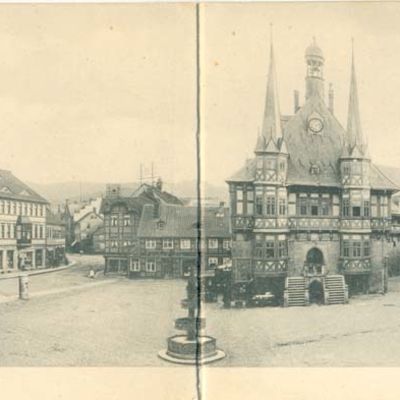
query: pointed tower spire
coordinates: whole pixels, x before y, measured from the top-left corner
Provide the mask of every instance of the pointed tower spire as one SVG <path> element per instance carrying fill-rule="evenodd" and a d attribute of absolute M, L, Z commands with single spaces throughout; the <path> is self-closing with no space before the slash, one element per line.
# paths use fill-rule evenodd
<path fill-rule="evenodd" d="M 270 54 L 270 60 L 268 76 L 267 89 L 263 122 L 262 133 L 267 143 L 272 139 L 276 143 L 278 139 L 282 137 L 282 131 L 280 114 L 278 97 L 274 56 L 273 46 L 272 39 L 272 23 L 271 25 L 271 30 L 270 37 L 271 35 Z"/>
<path fill-rule="evenodd" d="M 366 147 L 362 132 L 360 119 L 357 84 L 355 68 L 354 55 L 354 42 L 352 38 L 352 56 L 351 77 L 350 84 L 349 105 L 348 110 L 347 133 L 346 144 L 349 148 L 350 152 L 356 145 L 362 153 L 365 153 Z"/>

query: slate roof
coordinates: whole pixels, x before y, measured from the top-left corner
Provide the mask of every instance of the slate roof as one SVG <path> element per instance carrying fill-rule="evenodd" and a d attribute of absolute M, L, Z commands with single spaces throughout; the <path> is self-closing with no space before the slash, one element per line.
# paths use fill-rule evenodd
<path fill-rule="evenodd" d="M 12 174 L 11 171 L 5 170 L 0 170 L 0 198 L 4 199 L 8 199 L 24 201 L 29 201 L 48 204 L 47 200 L 32 189 L 27 185 Z"/>
<path fill-rule="evenodd" d="M 160 217 L 154 217 L 154 209 L 152 205 L 145 205 L 139 225 L 138 234 L 139 237 L 153 238 L 196 238 L 198 234 L 198 211 L 197 207 L 189 207 L 169 205 L 162 205 L 160 211 Z M 221 237 L 230 238 L 230 217 L 228 208 L 215 207 L 203 209 L 203 220 L 205 237 Z"/>
<path fill-rule="evenodd" d="M 112 207 L 120 204 L 127 208 L 129 212 L 135 212 L 135 211 L 139 214 L 141 214 L 143 206 L 149 203 L 147 199 L 140 197 L 135 198 L 131 197 L 119 197 L 117 198 L 106 198 L 102 199 L 102 203 L 100 209 L 101 214 L 109 213 Z"/>
<path fill-rule="evenodd" d="M 155 186 L 144 183 L 137 189 L 132 193 L 131 197 L 139 197 L 141 196 L 153 200 L 158 199 L 167 204 L 183 205 L 183 202 L 177 197 L 168 192 L 160 190 Z"/>
<path fill-rule="evenodd" d="M 342 152 L 345 134 L 343 127 L 318 96 L 312 96 L 307 101 L 290 120 L 285 117 L 284 130 L 284 139 L 289 153 L 287 185 L 326 186 L 341 187 L 339 163 Z M 372 163 L 370 180 L 372 189 L 400 190 L 398 186 Z M 255 158 L 248 160 L 244 166 L 226 181 L 229 182 L 253 182 L 255 175 Z M 324 123 L 324 129 L 322 134 L 309 134 L 308 129 L 308 120 L 315 116 L 321 117 Z M 320 174 L 311 174 L 311 166 L 318 166 Z"/>

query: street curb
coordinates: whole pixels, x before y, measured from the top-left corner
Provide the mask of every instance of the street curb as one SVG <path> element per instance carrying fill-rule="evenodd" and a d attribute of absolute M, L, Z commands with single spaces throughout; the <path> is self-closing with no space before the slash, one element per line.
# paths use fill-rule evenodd
<path fill-rule="evenodd" d="M 24 274 L 30 276 L 38 275 L 43 274 L 60 271 L 67 269 L 75 265 L 76 264 L 75 260 L 67 265 L 59 267 L 36 270 L 24 271 L 20 271 L 17 273 L 15 273 L 0 275 L 0 280 L 12 279 L 17 278 L 22 274 Z"/>
<path fill-rule="evenodd" d="M 44 297 L 49 295 L 53 295 L 68 292 L 75 290 L 84 289 L 102 286 L 108 284 L 114 283 L 118 281 L 116 278 L 112 280 L 108 280 L 92 283 L 83 284 L 83 285 L 70 286 L 63 288 L 48 290 L 38 292 L 34 292 L 29 294 L 29 298 L 25 300 L 20 300 L 23 302 L 30 301 L 28 300 L 32 298 Z M 0 305 L 3 304 L 10 303 L 21 299 L 17 295 L 1 298 L 0 299 Z"/>

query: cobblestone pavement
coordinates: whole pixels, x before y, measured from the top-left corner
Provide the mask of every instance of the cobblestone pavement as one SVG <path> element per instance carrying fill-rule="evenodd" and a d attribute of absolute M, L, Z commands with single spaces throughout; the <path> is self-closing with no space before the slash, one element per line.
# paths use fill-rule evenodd
<path fill-rule="evenodd" d="M 152 280 L 132 281 L 120 279 L 105 285 L 88 287 L 24 301 L 0 304 L 0 366 L 169 366 L 157 356 L 158 351 L 165 347 L 167 337 L 175 333 L 173 322 L 175 318 L 186 314 L 180 307 L 180 300 L 185 296 L 185 282 L 172 280 L 156 281 Z M 227 357 L 214 366 L 400 366 L 400 279 L 391 279 L 391 292 L 384 296 L 362 296 L 351 300 L 350 304 L 342 306 L 316 306 L 296 308 L 222 309 L 219 304 L 206 304 L 207 333 L 216 337 L 218 345 L 227 352 Z M 45 279 L 35 285 L 38 290 L 51 285 L 80 285 L 88 282 L 87 274 L 91 264 L 99 262 L 94 259 L 83 257 L 73 269 L 35 277 Z"/>

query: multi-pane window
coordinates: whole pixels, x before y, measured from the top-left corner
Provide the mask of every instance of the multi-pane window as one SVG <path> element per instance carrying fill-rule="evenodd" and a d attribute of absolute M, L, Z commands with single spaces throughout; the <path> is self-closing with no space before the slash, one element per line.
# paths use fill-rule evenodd
<path fill-rule="evenodd" d="M 156 270 L 156 263 L 153 261 L 146 261 L 146 271 L 149 272 L 155 272 Z"/>
<path fill-rule="evenodd" d="M 262 215 L 263 213 L 263 202 L 262 195 L 258 194 L 256 196 L 256 215 Z"/>
<path fill-rule="evenodd" d="M 346 217 L 349 216 L 350 216 L 350 200 L 348 199 L 343 199 L 342 202 L 342 215 Z"/>
<path fill-rule="evenodd" d="M 363 204 L 363 211 L 364 217 L 369 217 L 370 215 L 370 202 L 368 201 L 364 201 Z"/>
<path fill-rule="evenodd" d="M 308 204 L 307 198 L 303 197 L 302 196 L 299 200 L 299 207 L 300 215 L 305 216 L 303 215 L 307 215 L 307 202 Z"/>
<path fill-rule="evenodd" d="M 243 214 L 243 190 L 241 189 L 237 189 L 236 192 L 236 213 L 240 215 Z"/>
<path fill-rule="evenodd" d="M 118 241 L 114 240 L 112 240 L 111 243 L 111 247 L 113 248 L 117 248 L 118 246 Z"/>
<path fill-rule="evenodd" d="M 4 202 L 2 199 L 0 202 L 0 213 L 3 214 L 4 214 Z"/>
<path fill-rule="evenodd" d="M 222 263 L 225 265 L 230 263 L 231 262 L 231 258 L 227 257 L 225 257 L 222 259 Z"/>
<path fill-rule="evenodd" d="M 216 267 L 218 264 L 218 258 L 216 257 L 209 257 L 208 260 L 208 266 L 211 267 Z"/>
<path fill-rule="evenodd" d="M 350 242 L 346 240 L 347 241 L 343 241 L 343 256 L 346 257 L 350 257 Z"/>
<path fill-rule="evenodd" d="M 253 215 L 254 211 L 254 193 L 252 190 L 248 190 L 247 193 L 247 214 L 249 215 Z"/>
<path fill-rule="evenodd" d="M 223 249 L 226 250 L 230 250 L 231 248 L 231 241 L 226 239 L 224 240 L 223 241 Z"/>
<path fill-rule="evenodd" d="M 286 215 L 286 198 L 284 198 L 280 197 L 278 201 L 279 213 L 279 215 Z"/>
<path fill-rule="evenodd" d="M 369 237 L 362 237 L 358 235 L 348 236 L 348 237 L 342 241 L 342 256 L 346 258 L 351 258 L 370 257 L 370 244 Z"/>
<path fill-rule="evenodd" d="M 279 241 L 278 244 L 278 254 L 279 258 L 281 258 L 286 257 L 287 253 L 286 241 Z"/>
<path fill-rule="evenodd" d="M 130 217 L 129 215 L 125 215 L 123 221 L 123 225 L 125 226 L 129 226 L 130 224 Z"/>
<path fill-rule="evenodd" d="M 155 249 L 156 247 L 156 240 L 146 240 L 145 243 L 145 248 L 148 249 Z"/>
<path fill-rule="evenodd" d="M 328 216 L 330 213 L 330 203 L 331 203 L 329 195 L 322 195 L 321 202 L 321 214 L 324 216 Z"/>
<path fill-rule="evenodd" d="M 275 215 L 275 205 L 276 199 L 274 195 L 268 194 L 266 196 L 266 214 L 267 216 L 271 216 Z"/>
<path fill-rule="evenodd" d="M 191 248 L 191 243 L 190 239 L 181 239 L 180 244 L 180 248 L 184 250 L 192 249 Z"/>
<path fill-rule="evenodd" d="M 353 242 L 353 251 L 352 253 L 353 257 L 361 257 L 361 242 Z"/>
<path fill-rule="evenodd" d="M 351 171 L 351 168 L 349 164 L 345 164 L 343 167 L 343 174 L 346 175 L 350 175 Z"/>
<path fill-rule="evenodd" d="M 164 239 L 163 242 L 163 249 L 173 249 L 174 247 L 174 241 L 171 239 Z"/>
<path fill-rule="evenodd" d="M 365 240 L 363 243 L 363 254 L 365 257 L 369 257 L 370 255 L 370 244 L 369 240 Z"/>
<path fill-rule="evenodd" d="M 131 271 L 137 272 L 140 271 L 140 264 L 138 260 L 132 260 L 131 263 Z"/>
<path fill-rule="evenodd" d="M 211 249 L 218 249 L 218 239 L 209 239 L 208 242 L 208 248 Z"/>
<path fill-rule="evenodd" d="M 269 240 L 266 241 L 266 247 L 265 245 L 266 250 L 265 255 L 266 253 L 266 258 L 275 258 L 275 241 Z"/>
<path fill-rule="evenodd" d="M 111 226 L 117 226 L 118 224 L 118 217 L 116 216 L 111 216 Z"/>
<path fill-rule="evenodd" d="M 319 200 L 315 198 L 312 198 L 311 201 L 310 207 L 310 211 L 312 216 L 318 216 L 319 212 Z"/>
<path fill-rule="evenodd" d="M 262 236 L 260 235 L 262 237 L 256 237 L 255 248 L 254 247 L 255 257 L 258 258 L 262 258 L 263 256 L 263 245 Z"/>

